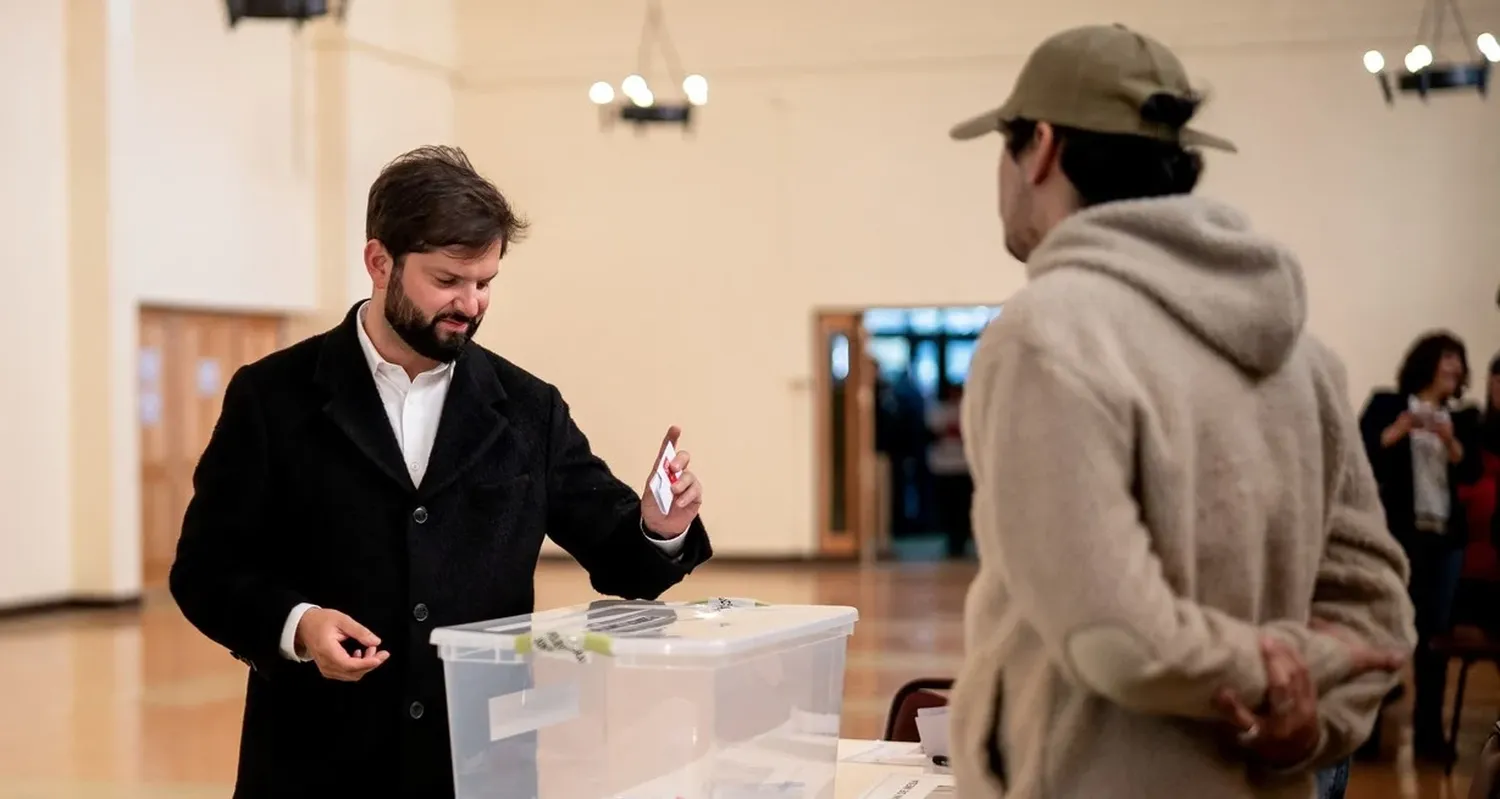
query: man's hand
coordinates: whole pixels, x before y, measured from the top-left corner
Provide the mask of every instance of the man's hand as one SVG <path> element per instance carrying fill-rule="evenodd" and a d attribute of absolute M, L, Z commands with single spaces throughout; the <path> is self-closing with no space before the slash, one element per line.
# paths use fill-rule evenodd
<path fill-rule="evenodd" d="M 670 489 L 674 498 L 668 513 L 663 514 L 651 494 L 648 473 L 647 486 L 642 496 L 642 519 L 645 527 L 652 533 L 663 538 L 673 538 L 685 532 L 699 513 L 702 502 L 702 484 L 694 474 L 688 470 L 690 459 L 688 452 L 678 449 L 674 458 L 668 465 L 668 470 L 677 477 Z M 676 448 L 681 431 L 674 426 L 668 430 L 652 466 L 652 475 L 669 442 Z"/>
<path fill-rule="evenodd" d="M 1274 768 L 1293 766 L 1311 757 L 1320 743 L 1321 731 L 1317 705 L 1318 697 L 1307 668 L 1299 653 L 1288 644 L 1271 636 L 1263 636 L 1260 643 L 1267 675 L 1267 702 L 1261 713 L 1251 712 L 1231 690 L 1222 690 L 1216 700 L 1217 705 L 1237 731 L 1239 743 L 1265 764 Z"/>
<path fill-rule="evenodd" d="M 1268 685 L 1266 706 L 1259 713 L 1253 712 L 1229 690 L 1221 691 L 1215 702 L 1238 734 L 1239 743 L 1268 766 L 1285 768 L 1304 761 L 1317 749 L 1321 736 L 1317 692 L 1304 661 L 1292 646 L 1277 638 L 1266 636 L 1260 639 Z M 1405 661 L 1404 654 L 1373 648 L 1350 630 L 1315 618 L 1309 622 L 1309 628 L 1338 640 L 1346 646 L 1350 664 L 1348 680 L 1376 670 L 1392 672 L 1401 668 Z"/>
<path fill-rule="evenodd" d="M 357 681 L 389 658 L 389 652 L 377 650 L 381 640 L 369 630 L 345 614 L 334 610 L 315 608 L 307 611 L 299 621 L 295 636 L 297 652 L 311 657 L 325 678 L 342 681 Z M 355 649 L 353 655 L 346 651 L 344 642 L 352 639 L 364 647 Z"/>

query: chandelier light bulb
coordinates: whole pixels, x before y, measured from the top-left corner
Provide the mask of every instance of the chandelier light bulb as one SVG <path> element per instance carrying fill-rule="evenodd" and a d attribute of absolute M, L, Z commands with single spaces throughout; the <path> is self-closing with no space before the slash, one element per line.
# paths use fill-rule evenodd
<path fill-rule="evenodd" d="M 614 89 L 608 82 L 600 81 L 595 83 L 590 87 L 588 95 L 591 102 L 597 105 L 606 105 L 610 103 L 614 100 Z"/>
<path fill-rule="evenodd" d="M 1429 66 L 1433 63 L 1433 55 L 1430 49 L 1425 45 L 1418 44 L 1410 51 L 1405 58 L 1405 66 L 1409 72 L 1415 73 Z"/>
<path fill-rule="evenodd" d="M 654 94 L 647 88 L 643 88 L 634 94 L 629 94 L 628 96 L 632 103 L 639 107 L 651 107 L 654 103 Z"/>
<path fill-rule="evenodd" d="M 637 74 L 632 74 L 624 79 L 621 85 L 621 91 L 628 98 L 634 100 L 641 96 L 650 95 L 650 91 L 645 79 L 641 76 Z"/>
<path fill-rule="evenodd" d="M 1493 33 L 1486 32 L 1480 35 L 1477 41 L 1477 45 L 1482 55 L 1491 62 L 1500 62 L 1500 42 Z"/>
<path fill-rule="evenodd" d="M 706 105 L 708 98 L 708 82 L 702 75 L 693 74 L 686 77 L 683 81 L 682 87 L 689 103 L 696 106 Z"/>
<path fill-rule="evenodd" d="M 1385 69 L 1385 61 L 1382 54 L 1374 49 L 1365 53 L 1363 59 L 1363 63 L 1366 70 L 1371 74 L 1378 74 Z"/>

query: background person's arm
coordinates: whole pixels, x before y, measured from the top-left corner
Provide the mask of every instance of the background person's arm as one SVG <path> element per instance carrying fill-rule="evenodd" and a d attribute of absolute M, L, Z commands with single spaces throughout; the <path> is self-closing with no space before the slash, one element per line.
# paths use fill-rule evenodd
<path fill-rule="evenodd" d="M 169 580 L 171 592 L 183 614 L 201 632 L 248 663 L 263 675 L 272 674 L 278 665 L 291 663 L 281 653 L 282 635 L 290 614 L 306 599 L 273 578 L 278 560 L 296 556 L 295 552 L 275 551 L 274 537 L 267 535 L 266 511 L 274 502 L 269 495 L 270 467 L 266 425 L 248 373 L 243 368 L 235 373 L 226 387 L 221 414 L 193 475 L 194 494 L 187 508 Z"/>

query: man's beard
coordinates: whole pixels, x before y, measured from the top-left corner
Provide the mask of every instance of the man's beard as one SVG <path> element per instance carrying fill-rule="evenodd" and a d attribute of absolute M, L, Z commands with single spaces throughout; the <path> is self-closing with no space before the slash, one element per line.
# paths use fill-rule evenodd
<path fill-rule="evenodd" d="M 483 317 L 471 317 L 455 312 L 442 313 L 428 320 L 422 312 L 405 294 L 401 287 L 401 280 L 398 274 L 391 282 L 386 298 L 384 311 L 387 322 L 397 335 L 417 354 L 432 360 L 446 363 L 454 360 L 473 337 Z M 439 328 L 439 324 L 445 321 L 466 323 L 464 332 L 448 332 Z"/>

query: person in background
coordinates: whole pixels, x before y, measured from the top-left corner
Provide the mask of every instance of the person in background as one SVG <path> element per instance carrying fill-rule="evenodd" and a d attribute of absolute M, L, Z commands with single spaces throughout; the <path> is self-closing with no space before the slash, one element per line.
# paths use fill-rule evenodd
<path fill-rule="evenodd" d="M 197 466 L 169 585 L 186 620 L 249 666 L 235 798 L 248 799 L 334 796 L 354 791 L 429 799 L 455 796 L 455 777 L 515 786 L 528 776 L 525 763 L 495 765 L 486 758 L 496 750 L 452 751 L 449 718 L 484 718 L 447 705 L 443 662 L 429 641 L 433 629 L 533 612 L 536 568 L 542 541 L 549 536 L 580 562 L 601 594 L 653 600 L 712 555 L 700 514 L 703 490 L 681 450 L 671 467 L 680 473 L 666 510 L 644 496 L 647 477 L 679 430 L 671 428 L 651 464 L 642 457 L 640 488 L 621 481 L 592 450 L 557 388 L 472 341 L 485 315 L 501 259 L 524 228 L 508 202 L 456 148 L 424 146 L 385 166 L 369 191 L 363 264 L 371 280 L 371 296 L 353 305 L 339 326 L 237 370 L 227 386 L 220 417 Z"/>
<path fill-rule="evenodd" d="M 1500 459 L 1500 354 L 1497 354 L 1490 363 L 1487 385 L 1486 400 L 1481 433 L 1481 443 L 1485 454 Z"/>
<path fill-rule="evenodd" d="M 1293 255 L 1225 203 L 1192 195 L 1204 167 L 1198 146 L 1233 150 L 1231 143 L 1188 126 L 1202 104 L 1178 58 L 1159 42 L 1122 26 L 1087 26 L 1053 35 L 1029 56 L 1006 103 L 953 128 L 957 140 L 999 134 L 999 205 L 1007 250 L 1025 265 L 1028 282 L 984 333 L 975 351 L 962 412 L 965 446 L 975 483 L 974 532 L 982 564 L 967 597 L 965 659 L 951 700 L 953 764 L 959 799 L 1070 797 L 1157 799 L 1168 796 L 1308 799 L 1316 790 L 1315 771 L 1342 763 L 1367 735 L 1415 637 L 1403 553 L 1386 528 L 1338 358 L 1309 333 L 1302 269 Z"/>
<path fill-rule="evenodd" d="M 1471 484 L 1460 486 L 1459 497 L 1467 516 L 1468 540 L 1464 551 L 1461 578 L 1453 604 L 1452 625 L 1465 624 L 1477 626 L 1500 638 L 1500 542 L 1500 516 L 1497 512 L 1497 500 L 1500 496 L 1500 416 L 1496 415 L 1500 402 L 1500 355 L 1492 361 L 1484 383 L 1486 398 L 1479 425 L 1478 444 L 1482 464 L 1479 478 Z"/>
<path fill-rule="evenodd" d="M 970 512 L 973 486 L 964 453 L 961 431 L 961 415 L 962 385 L 944 382 L 940 386 L 937 400 L 928 411 L 928 423 L 933 439 L 928 452 L 929 469 L 933 476 L 935 514 L 947 540 L 947 556 L 951 559 L 964 558 L 970 538 Z"/>
<path fill-rule="evenodd" d="M 1417 646 L 1414 662 L 1414 753 L 1421 758 L 1442 761 L 1449 755 L 1442 724 L 1446 660 L 1428 651 L 1431 638 L 1448 631 L 1468 540 L 1468 521 L 1459 497 L 1460 487 L 1477 482 L 1482 470 L 1478 409 L 1460 404 L 1470 376 L 1464 344 L 1449 332 L 1435 332 L 1418 339 L 1411 347 L 1399 370 L 1395 391 L 1374 391 L 1361 414 L 1360 427 L 1389 525 L 1411 563 L 1410 596 L 1416 610 Z"/>

